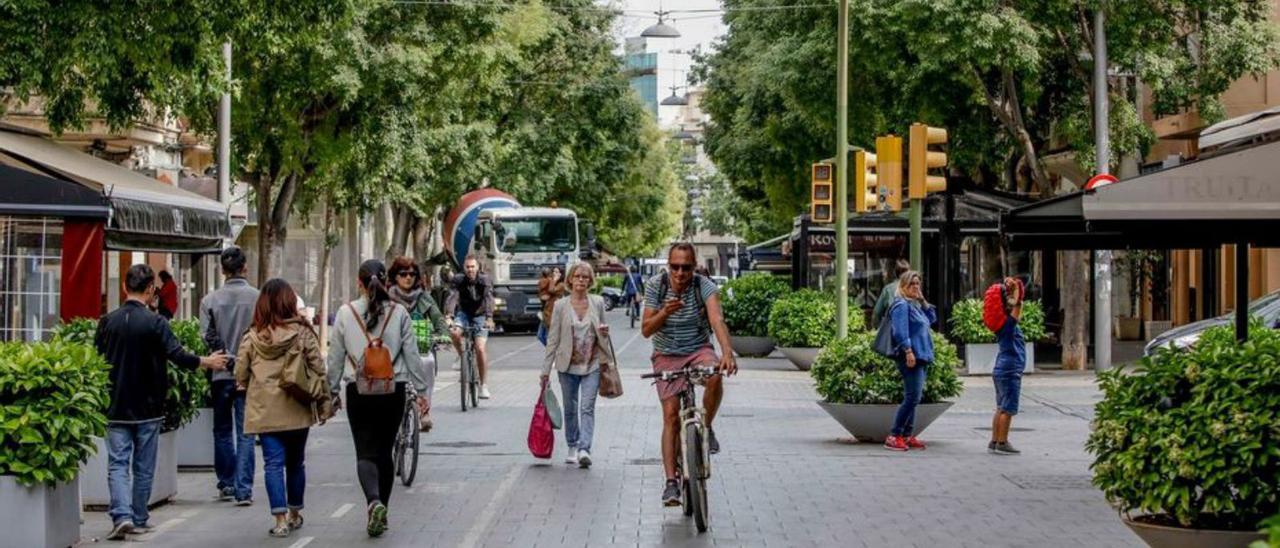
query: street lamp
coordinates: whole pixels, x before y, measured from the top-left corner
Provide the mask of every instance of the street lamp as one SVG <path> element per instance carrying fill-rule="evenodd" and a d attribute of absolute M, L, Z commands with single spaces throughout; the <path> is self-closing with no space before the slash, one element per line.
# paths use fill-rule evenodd
<path fill-rule="evenodd" d="M 678 30 L 671 26 L 665 23 L 665 17 L 670 14 L 670 11 L 662 11 L 653 12 L 658 16 L 658 22 L 642 31 L 641 36 L 647 38 L 677 38 L 681 36 Z"/>
<path fill-rule="evenodd" d="M 670 87 L 672 94 L 661 101 L 659 105 L 666 106 L 685 106 L 689 104 L 686 96 L 676 94 L 676 90 L 686 86 L 673 86 Z"/>

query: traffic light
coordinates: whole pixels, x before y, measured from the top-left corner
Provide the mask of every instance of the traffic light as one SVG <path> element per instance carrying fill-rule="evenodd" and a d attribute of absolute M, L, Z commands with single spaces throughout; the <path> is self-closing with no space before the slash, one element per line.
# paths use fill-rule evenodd
<path fill-rule="evenodd" d="M 876 154 L 878 161 L 877 169 L 878 177 L 877 193 L 882 210 L 900 211 L 902 204 L 902 139 L 893 135 L 876 137 Z"/>
<path fill-rule="evenodd" d="M 832 164 L 824 162 L 812 163 L 811 210 L 811 218 L 813 223 L 834 223 L 833 199 L 834 195 L 834 179 L 833 174 L 834 170 Z"/>
<path fill-rule="evenodd" d="M 858 213 L 879 210 L 879 200 L 877 194 L 877 176 L 876 169 L 877 155 L 860 150 L 855 152 L 854 177 L 855 181 L 854 210 Z"/>
<path fill-rule="evenodd" d="M 947 188 L 945 176 L 928 175 L 928 170 L 945 167 L 947 163 L 947 156 L 945 152 L 928 150 L 930 146 L 944 144 L 948 141 L 946 129 L 931 127 L 918 122 L 910 126 L 909 179 L 909 199 L 923 199 L 928 193 L 943 191 Z"/>

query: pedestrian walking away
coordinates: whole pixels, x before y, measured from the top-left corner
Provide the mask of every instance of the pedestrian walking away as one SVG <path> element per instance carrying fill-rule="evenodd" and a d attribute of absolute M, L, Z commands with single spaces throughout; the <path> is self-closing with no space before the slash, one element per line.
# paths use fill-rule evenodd
<path fill-rule="evenodd" d="M 147 265 L 139 264 L 131 266 L 125 276 L 126 302 L 119 308 L 100 319 L 94 341 L 97 350 L 111 366 L 109 381 L 110 400 L 107 411 L 108 488 L 110 495 L 109 515 L 113 524 L 108 540 L 124 540 L 127 534 L 149 532 L 148 503 L 155 471 L 158 440 L 168 388 L 167 362 L 188 369 L 204 368 L 215 371 L 224 370 L 227 359 L 225 353 L 217 352 L 207 357 L 199 357 L 184 349 L 173 333 L 167 320 L 149 309 L 148 305 L 159 291 L 154 271 Z"/>
<path fill-rule="evenodd" d="M 1001 303 L 1005 316 L 1003 324 L 996 333 L 998 352 L 992 376 L 996 397 L 996 409 L 993 416 L 992 435 L 988 448 L 988 452 L 999 455 L 1016 455 L 1021 453 L 1009 443 L 1008 437 L 1013 416 L 1018 413 L 1022 377 L 1026 366 L 1025 341 L 1020 326 L 1024 289 L 1022 282 L 1010 276 L 1003 281 L 1000 293 Z"/>
<path fill-rule="evenodd" d="M 447 325 L 441 312 L 430 292 L 429 282 L 424 278 L 419 267 L 413 259 L 401 256 L 396 258 L 389 269 L 390 280 L 389 293 L 393 301 L 403 306 L 408 310 L 414 325 L 415 337 L 427 379 L 427 390 L 421 394 L 427 398 L 427 410 L 421 416 L 421 429 L 428 432 L 434 424 L 430 416 L 430 405 L 435 383 L 438 367 L 431 350 L 435 337 L 447 334 Z"/>
<path fill-rule="evenodd" d="M 545 346 L 547 345 L 547 330 L 550 324 L 552 311 L 556 302 L 566 292 L 566 286 L 558 267 L 542 269 L 538 285 L 538 294 L 541 304 L 540 322 L 537 337 L 540 342 Z"/>
<path fill-rule="evenodd" d="M 484 273 L 480 272 L 478 260 L 473 256 L 468 256 L 464 262 L 464 273 L 455 275 L 450 284 L 452 290 L 445 306 L 446 321 L 450 322 L 450 331 L 460 363 L 464 353 L 462 343 L 462 330 L 469 327 L 479 330 L 475 340 L 476 362 L 480 383 L 480 399 L 488 399 L 490 394 L 487 384 L 487 354 L 486 343 L 489 331 L 493 330 L 493 317 L 495 306 L 492 283 Z"/>
<path fill-rule="evenodd" d="M 417 393 L 419 413 L 426 411 L 427 374 L 423 369 L 409 313 L 404 307 L 392 301 L 387 289 L 387 270 L 379 260 L 368 260 L 361 264 L 357 274 L 357 288 L 361 297 L 339 309 L 329 343 L 327 368 L 329 385 L 335 409 L 343 405 L 340 391 L 346 365 L 351 363 L 353 375 L 345 390 L 347 414 L 357 457 L 357 474 L 367 505 L 367 533 L 373 537 L 381 536 L 387 529 L 387 507 L 395 478 L 393 452 L 395 440 L 404 410 L 407 387 L 411 385 Z"/>
<path fill-rule="evenodd" d="M 688 366 L 713 366 L 726 375 L 736 374 L 737 366 L 721 309 L 718 288 L 710 278 L 693 273 L 697 263 L 696 249 L 690 244 L 681 242 L 671 246 L 668 255 L 669 272 L 662 272 L 648 280 L 645 289 L 645 308 L 642 323 L 642 334 L 653 341 L 654 351 L 652 362 L 653 372 L 676 371 Z M 687 379 L 678 379 L 673 381 L 657 381 L 656 385 L 663 412 L 662 450 L 666 483 L 662 498 L 665 506 L 680 506 L 681 494 L 676 468 L 676 453 L 679 442 L 680 424 L 678 395 L 684 390 Z M 708 428 L 708 445 L 711 453 L 719 453 L 719 443 L 711 426 L 723 396 L 722 378 L 714 376 L 706 380 L 703 402 Z M 723 354 L 717 356 L 711 342 L 713 332 Z"/>
<path fill-rule="evenodd" d="M 902 275 L 911 269 L 910 264 L 907 260 L 901 258 L 896 261 L 893 278 L 887 281 L 873 307 L 872 326 L 879 326 L 882 322 L 885 315 L 897 296 L 898 290 L 898 281 Z"/>
<path fill-rule="evenodd" d="M 305 488 L 305 446 L 311 426 L 328 418 L 331 411 L 329 391 L 325 382 L 325 365 L 321 357 L 319 339 L 310 323 L 297 312 L 295 291 L 283 279 L 272 279 L 265 284 L 255 307 L 252 326 L 239 346 L 235 375 L 237 388 L 246 393 L 245 432 L 261 435 L 264 469 L 263 476 L 274 524 L 269 531 L 271 537 L 286 537 L 302 526 Z M 298 387 L 313 388 L 318 388 L 299 391 Z"/>
<path fill-rule="evenodd" d="M 568 448 L 566 463 L 576 464 L 582 468 L 589 468 L 592 463 L 591 452 L 595 421 L 595 406 L 600 387 L 601 364 L 616 364 L 609 340 L 609 329 L 605 319 L 604 301 L 599 295 L 589 295 L 595 276 L 593 268 L 588 263 L 578 263 L 569 269 L 570 297 L 557 301 L 551 313 L 546 350 L 541 375 L 544 382 L 548 380 L 553 366 L 557 372 L 562 391 L 563 409 L 563 427 Z"/>
<path fill-rule="evenodd" d="M 207 295 L 200 303 L 199 318 L 203 338 L 210 351 L 221 351 L 229 355 L 226 370 L 212 373 L 209 395 L 213 413 L 214 468 L 216 479 L 217 499 L 222 500 L 236 500 L 237 504 L 244 506 L 251 504 L 254 472 L 254 436 L 245 433 L 245 393 L 236 390 L 234 370 L 241 340 L 250 327 L 259 293 L 247 280 L 247 259 L 240 247 L 229 247 L 222 252 L 219 260 L 225 281 L 222 287 Z"/>
<path fill-rule="evenodd" d="M 884 448 L 896 451 L 925 450 L 927 445 L 914 435 L 915 413 L 922 396 L 929 365 L 934 359 L 930 327 L 937 322 L 935 308 L 926 301 L 922 293 L 922 277 L 917 271 L 907 271 L 898 279 L 897 294 L 888 312 L 890 319 L 895 360 L 904 382 L 904 397 L 896 412 L 890 436 L 885 441 Z"/>

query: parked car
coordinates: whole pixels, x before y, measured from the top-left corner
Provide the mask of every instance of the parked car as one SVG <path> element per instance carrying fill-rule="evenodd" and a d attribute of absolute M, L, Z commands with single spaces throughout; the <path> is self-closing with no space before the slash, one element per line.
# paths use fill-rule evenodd
<path fill-rule="evenodd" d="M 1144 349 L 1144 356 L 1149 356 L 1158 348 L 1170 345 L 1180 349 L 1188 347 L 1195 343 L 1203 331 L 1215 326 L 1233 324 L 1235 317 L 1233 313 L 1187 324 L 1164 332 L 1150 341 Z M 1249 305 L 1248 311 L 1250 316 L 1262 320 L 1264 324 L 1274 328 L 1280 329 L 1280 291 L 1275 291 L 1252 301 Z"/>
<path fill-rule="evenodd" d="M 713 282 L 718 286 L 723 286 L 730 279 L 725 276 L 715 275 L 709 276 Z"/>
<path fill-rule="evenodd" d="M 604 301 L 606 311 L 609 311 L 619 306 L 621 306 L 623 299 L 622 291 L 613 287 L 604 287 L 601 291 L 601 296 Z"/>

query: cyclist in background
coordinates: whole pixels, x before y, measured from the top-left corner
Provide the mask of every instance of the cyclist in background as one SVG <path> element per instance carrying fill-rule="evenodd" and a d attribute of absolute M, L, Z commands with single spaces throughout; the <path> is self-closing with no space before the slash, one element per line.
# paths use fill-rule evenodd
<path fill-rule="evenodd" d="M 450 334 L 461 363 L 463 353 L 462 346 L 462 330 L 470 326 L 479 330 L 475 338 L 476 360 L 481 385 L 479 397 L 484 400 L 490 398 L 490 393 L 487 387 L 487 356 L 486 343 L 489 331 L 493 328 L 494 299 L 492 283 L 479 269 L 479 264 L 475 256 L 468 256 L 464 262 L 464 273 L 454 276 L 449 283 L 451 290 L 445 306 L 445 316 L 450 328 Z"/>
<path fill-rule="evenodd" d="M 623 296 L 623 300 L 628 305 L 629 314 L 638 314 L 643 295 L 643 289 L 644 283 L 636 265 L 629 266 L 629 272 L 624 281 Z"/>

